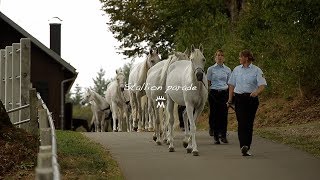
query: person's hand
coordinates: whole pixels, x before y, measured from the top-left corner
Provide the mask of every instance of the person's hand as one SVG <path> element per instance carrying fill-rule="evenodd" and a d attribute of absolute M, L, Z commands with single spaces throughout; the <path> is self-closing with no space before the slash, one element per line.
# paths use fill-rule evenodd
<path fill-rule="evenodd" d="M 232 101 L 229 101 L 226 103 L 228 108 L 229 107 L 230 107 L 232 103 Z"/>
<path fill-rule="evenodd" d="M 255 91 L 251 93 L 250 96 L 251 97 L 257 97 L 258 96 L 258 92 Z"/>

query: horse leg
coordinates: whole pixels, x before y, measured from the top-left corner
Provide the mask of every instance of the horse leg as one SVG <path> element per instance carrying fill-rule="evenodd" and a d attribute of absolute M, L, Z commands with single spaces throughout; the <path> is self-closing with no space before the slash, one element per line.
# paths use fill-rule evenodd
<path fill-rule="evenodd" d="M 194 120 L 194 116 L 193 112 L 194 108 L 193 105 L 189 104 L 186 104 L 186 108 L 187 114 L 190 124 L 190 132 L 192 140 L 190 144 L 190 140 L 187 147 L 187 153 L 191 153 L 192 151 L 193 155 L 197 156 L 198 154 L 197 146 L 195 140 L 195 136 L 196 128 Z M 184 128 L 187 129 L 187 127 Z"/>
<path fill-rule="evenodd" d="M 156 143 L 159 145 L 161 145 L 161 139 L 160 135 L 161 131 L 160 127 L 161 129 L 160 122 L 160 111 L 164 110 L 163 109 L 161 106 L 159 109 L 155 109 L 154 107 L 156 107 L 154 103 L 153 108 L 153 112 L 155 125 L 155 131 L 157 139 Z"/>
<path fill-rule="evenodd" d="M 137 131 L 138 128 L 137 125 L 138 127 L 137 122 L 138 124 L 137 115 L 137 104 L 136 93 L 130 92 L 130 102 L 132 110 L 132 115 L 133 127 L 134 131 Z"/>
<path fill-rule="evenodd" d="M 155 114 L 154 112 L 149 114 L 147 110 L 145 114 L 146 116 L 147 121 L 148 119 L 148 131 L 154 131 L 154 125 L 155 127 L 154 122 L 155 118 Z M 148 101 L 147 103 L 148 107 L 150 103 L 152 103 Z M 155 111 L 154 107 L 153 109 L 152 107 L 153 111 Z"/>
<path fill-rule="evenodd" d="M 148 98 L 148 109 L 149 115 L 150 117 L 148 118 L 150 119 L 151 116 L 152 118 L 152 116 L 154 113 L 153 104 L 151 98 Z M 153 140 L 156 141 L 158 137 L 156 135 L 156 129 L 153 134 Z"/>
<path fill-rule="evenodd" d="M 168 140 L 170 144 L 169 145 L 169 152 L 174 152 L 175 150 L 174 151 L 173 138 L 173 132 L 174 118 L 173 114 L 174 108 L 174 103 L 172 99 L 171 99 L 169 95 L 167 95 L 167 110 L 169 117 L 168 116 L 169 122 L 169 133 Z"/>
<path fill-rule="evenodd" d="M 103 110 L 101 113 L 101 132 L 105 132 L 106 130 L 106 126 L 105 113 Z"/>
<path fill-rule="evenodd" d="M 129 122 L 128 108 L 127 104 L 124 103 L 122 106 L 122 107 L 124 110 L 124 116 L 126 124 L 127 132 L 130 132 L 131 130 L 131 128 Z"/>
<path fill-rule="evenodd" d="M 98 118 L 98 113 L 96 112 L 94 113 L 95 119 L 95 132 L 100 132 L 100 122 Z"/>
<path fill-rule="evenodd" d="M 90 130 L 91 132 L 95 132 L 95 122 L 94 124 L 95 120 L 95 117 L 93 113 L 92 118 L 90 125 Z"/>
<path fill-rule="evenodd" d="M 117 121 L 116 123 L 118 113 L 117 110 L 116 104 L 113 102 L 112 103 L 112 112 L 113 126 L 113 132 L 116 132 L 117 130 Z"/>
<path fill-rule="evenodd" d="M 190 141 L 190 137 L 189 126 L 187 114 L 187 111 L 184 111 L 183 114 L 183 118 L 185 130 L 185 136 L 183 140 L 183 144 L 184 148 L 188 148 L 187 147 Z"/>
<path fill-rule="evenodd" d="M 122 127 L 123 123 L 122 125 L 123 119 L 123 112 L 122 108 L 119 108 L 118 106 L 118 111 L 119 113 L 118 118 L 119 116 L 118 121 L 118 131 L 121 132 L 122 132 Z"/>
<path fill-rule="evenodd" d="M 138 128 L 137 132 L 141 132 L 143 131 L 142 128 L 142 111 L 141 102 L 141 98 L 142 96 L 138 93 L 136 94 L 137 104 L 137 108 L 138 124 Z"/>

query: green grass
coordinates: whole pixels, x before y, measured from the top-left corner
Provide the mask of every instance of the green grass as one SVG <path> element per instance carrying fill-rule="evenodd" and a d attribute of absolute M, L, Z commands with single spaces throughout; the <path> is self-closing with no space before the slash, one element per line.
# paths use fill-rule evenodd
<path fill-rule="evenodd" d="M 256 129 L 255 132 L 260 136 L 264 138 L 270 139 L 276 142 L 286 144 L 299 149 L 307 152 L 317 157 L 320 157 L 320 122 L 317 122 L 313 123 L 309 123 L 300 125 L 290 126 L 280 127 L 264 128 Z"/>
<path fill-rule="evenodd" d="M 112 159 L 110 153 L 100 145 L 90 140 L 79 132 L 65 131 L 57 131 L 58 155 L 58 161 L 60 165 L 61 174 L 63 179 L 101 179 L 116 180 L 120 180 L 124 179 L 124 178 L 116 161 Z"/>

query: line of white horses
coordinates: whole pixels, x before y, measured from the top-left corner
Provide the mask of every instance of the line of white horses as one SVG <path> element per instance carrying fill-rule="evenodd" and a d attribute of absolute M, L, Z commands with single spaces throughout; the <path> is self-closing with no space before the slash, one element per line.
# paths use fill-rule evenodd
<path fill-rule="evenodd" d="M 93 113 L 92 121 L 94 122 L 96 132 L 103 132 L 106 126 L 105 115 L 112 112 L 113 127 L 113 131 L 122 131 L 123 123 L 125 123 L 127 132 L 149 130 L 154 129 L 154 133 L 153 138 L 159 146 L 164 142 L 168 144 L 170 153 L 174 151 L 173 125 L 174 123 L 174 103 L 182 106 L 186 106 L 186 112 L 184 115 L 185 138 L 184 136 L 183 144 L 188 153 L 192 153 L 195 157 L 199 155 L 196 140 L 196 129 L 195 122 L 203 110 L 206 101 L 208 96 L 208 90 L 207 78 L 204 69 L 205 61 L 202 44 L 197 50 L 192 44 L 190 51 L 186 50 L 184 53 L 180 52 L 175 52 L 166 59 L 161 61 L 158 52 L 151 50 L 144 61 L 133 66 L 130 71 L 128 84 L 125 84 L 126 81 L 124 73 L 120 70 L 116 70 L 116 79 L 109 84 L 105 93 L 105 98 L 87 88 L 82 101 L 82 104 L 89 102 Z M 157 101 L 158 97 L 164 97 L 165 101 L 165 108 L 157 105 Z M 150 87 L 157 87 L 155 88 L 146 88 L 146 84 Z M 180 87 L 192 87 L 188 89 Z M 149 117 L 144 117 L 147 113 Z M 129 88 L 133 86 L 137 88 Z M 142 101 L 146 96 L 146 100 Z"/>

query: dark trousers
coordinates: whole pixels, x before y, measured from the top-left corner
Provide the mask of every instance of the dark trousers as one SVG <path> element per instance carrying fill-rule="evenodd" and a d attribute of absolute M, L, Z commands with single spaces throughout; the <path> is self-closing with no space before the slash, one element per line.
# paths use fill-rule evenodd
<path fill-rule="evenodd" d="M 183 114 L 186 108 L 186 106 L 182 106 L 178 105 L 178 110 L 179 122 L 179 126 L 180 128 L 184 128 Z"/>
<path fill-rule="evenodd" d="M 236 116 L 238 123 L 238 137 L 240 144 L 240 148 L 243 146 L 248 146 L 250 150 L 250 148 L 252 141 L 253 129 L 253 125 L 256 113 L 259 103 L 258 97 L 250 97 L 250 93 L 246 93 L 242 94 L 235 94 L 235 106 Z"/>
<path fill-rule="evenodd" d="M 219 91 L 215 90 L 210 90 L 208 99 L 210 107 L 209 124 L 210 129 L 213 130 L 214 136 L 215 137 L 219 137 L 219 135 L 222 137 L 226 137 L 227 128 L 228 120 L 227 121 L 228 115 L 228 109 L 226 104 L 228 100 L 228 90 Z"/>

